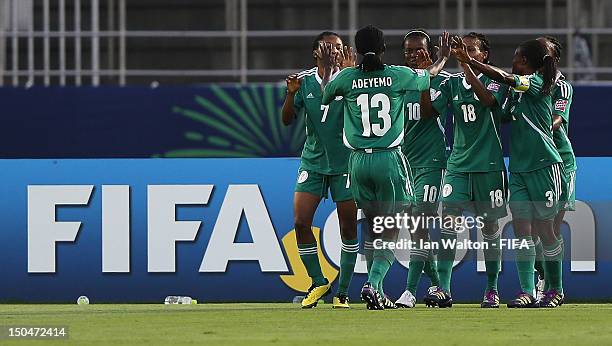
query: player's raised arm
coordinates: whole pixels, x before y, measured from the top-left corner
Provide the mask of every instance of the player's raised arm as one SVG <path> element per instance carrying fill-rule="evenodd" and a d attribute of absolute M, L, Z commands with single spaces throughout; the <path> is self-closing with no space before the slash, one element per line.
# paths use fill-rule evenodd
<path fill-rule="evenodd" d="M 425 69 L 430 73 L 430 77 L 434 77 L 438 75 L 438 73 L 442 70 L 450 55 L 451 51 L 449 37 L 449 32 L 444 31 L 442 35 L 440 36 L 436 62 L 435 62 Z"/>
<path fill-rule="evenodd" d="M 517 83 L 514 74 L 508 73 L 501 69 L 491 65 L 484 63 L 472 58 L 468 55 L 466 50 L 456 50 L 456 47 L 453 53 L 454 55 L 460 63 L 466 64 L 473 68 L 477 69 L 485 75 L 494 80 L 498 82 L 503 83 L 512 87 L 516 87 Z"/>
<path fill-rule="evenodd" d="M 325 88 L 330 81 L 338 60 L 337 53 L 333 49 L 332 45 L 330 44 L 321 43 L 317 52 L 320 56 L 322 62 L 323 68 L 323 75 L 321 83 L 321 91 L 324 92 Z M 323 102 L 323 104 L 329 104 L 328 103 Z"/>
<path fill-rule="evenodd" d="M 464 72 L 466 81 L 471 85 L 474 91 L 480 102 L 483 106 L 490 107 L 496 104 L 496 100 L 494 96 L 485 86 L 475 74 L 469 65 L 465 63 L 460 63 L 461 66 Z M 452 39 L 453 46 L 452 53 L 455 57 L 458 54 L 463 54 L 467 55 L 467 47 L 465 43 L 460 36 L 454 36 Z"/>
<path fill-rule="evenodd" d="M 350 67 L 355 67 L 356 65 L 357 57 L 355 51 L 352 47 L 345 45 L 338 55 L 337 54 L 338 60 L 338 65 L 341 70 Z"/>
<path fill-rule="evenodd" d="M 300 88 L 301 83 L 301 79 L 298 78 L 297 74 L 292 74 L 286 78 L 287 88 L 287 92 L 285 100 L 282 109 L 282 121 L 285 126 L 291 125 L 296 116 L 295 109 L 294 100 L 295 96 Z"/>

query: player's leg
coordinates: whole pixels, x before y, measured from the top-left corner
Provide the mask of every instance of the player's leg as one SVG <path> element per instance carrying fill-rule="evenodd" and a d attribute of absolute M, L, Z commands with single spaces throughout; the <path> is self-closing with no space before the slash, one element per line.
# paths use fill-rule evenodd
<path fill-rule="evenodd" d="M 530 182 L 533 186 L 532 190 L 537 191 L 536 197 L 539 202 L 536 205 L 536 221 L 537 231 L 541 238 L 543 244 L 544 266 L 545 277 L 548 282 L 549 288 L 545 293 L 540 303 L 540 307 L 552 308 L 561 305 L 563 301 L 562 272 L 563 248 L 563 244 L 555 234 L 554 220 L 562 206 L 565 204 L 563 200 L 567 200 L 567 195 L 563 196 L 563 191 L 570 184 L 564 184 L 566 181 L 564 176 L 563 165 L 559 163 L 534 172 L 534 179 Z"/>
<path fill-rule="evenodd" d="M 536 253 L 536 257 L 534 266 L 536 273 L 536 298 L 538 301 L 542 299 L 544 292 L 548 290 L 549 282 L 546 281 L 545 272 L 545 268 L 544 249 L 542 241 L 539 235 L 535 231 L 532 235 L 534 241 Z M 532 223 L 532 229 L 538 230 L 537 224 Z"/>
<path fill-rule="evenodd" d="M 323 275 L 318 256 L 318 246 L 312 230 L 312 223 L 315 212 L 322 197 L 322 191 L 324 191 L 324 180 L 323 176 L 314 172 L 300 169 L 299 177 L 296 186 L 294 196 L 294 221 L 298 251 L 301 259 L 312 281 L 312 286 L 302 303 L 302 308 L 309 308 L 315 306 L 319 299 L 328 292 L 330 285 L 328 281 Z"/>
<path fill-rule="evenodd" d="M 429 240 L 429 230 L 418 225 L 416 229 L 411 231 L 411 241 L 417 246 L 411 249 L 410 253 L 409 266 L 406 285 L 406 289 L 396 303 L 400 307 L 410 308 L 414 306 L 416 302 L 416 293 L 422 273 L 427 266 L 433 286 L 438 286 L 439 282 L 437 270 L 432 272 L 432 268 L 436 268 L 435 264 L 429 262 L 434 258 L 430 254 L 431 250 L 424 248 L 420 248 L 420 245 Z M 414 196 L 415 202 L 411 209 L 411 215 L 425 217 L 437 214 L 438 198 L 439 184 L 440 186 L 442 175 L 442 170 L 434 168 L 418 168 L 412 170 Z"/>
<path fill-rule="evenodd" d="M 543 297 L 543 293 L 547 290 L 547 283 L 545 277 L 544 263 L 543 246 L 541 239 L 535 232 L 532 236 L 534 240 L 536 256 L 534 266 L 536 273 L 536 299 L 539 300 Z M 532 223 L 532 228 L 535 229 L 538 227 Z"/>
<path fill-rule="evenodd" d="M 342 243 L 340 261 L 340 269 L 337 293 L 333 300 L 333 308 L 349 308 L 348 291 L 353 274 L 357 256 L 359 249 L 359 244 L 357 236 L 357 208 L 350 190 L 349 183 L 347 175 L 338 175 L 329 177 L 332 199 L 336 202 Z"/>
<path fill-rule="evenodd" d="M 533 218 L 534 206 L 530 197 L 528 187 L 526 182 L 529 178 L 529 173 L 511 173 L 509 181 L 510 198 L 509 203 L 512 213 L 513 221 L 512 219 L 515 238 L 528 246 L 521 246 L 515 249 L 516 263 L 517 271 L 521 288 L 521 292 L 512 300 L 506 305 L 510 308 L 529 308 L 538 307 L 537 303 L 534 296 L 534 282 L 533 277 L 535 258 L 535 245 L 531 236 L 532 232 L 531 223 Z"/>
<path fill-rule="evenodd" d="M 455 259 L 456 251 L 457 230 L 460 229 L 459 224 L 462 223 L 461 217 L 466 204 L 471 202 L 469 183 L 469 174 L 460 172 L 447 171 L 445 175 L 442 190 L 443 218 L 440 234 L 440 248 L 438 252 L 438 258 L 437 265 L 440 282 L 439 289 L 429 291 L 425 298 L 426 305 L 436 305 L 440 307 L 448 307 L 452 306 L 451 290 L 451 278 Z"/>
<path fill-rule="evenodd" d="M 575 211 L 575 183 L 576 171 L 574 170 L 570 171 L 561 176 L 565 178 L 562 185 L 564 188 L 560 200 L 562 206 L 561 209 L 555 217 L 554 224 L 554 229 L 555 235 L 561 244 L 562 253 L 560 258 L 564 258 L 564 250 L 565 246 L 563 237 L 561 233 L 561 227 L 566 211 Z M 544 292 L 550 290 L 550 284 L 547 280 L 543 288 Z M 561 267 L 563 263 L 561 260 Z M 561 270 L 561 276 L 562 274 L 562 268 Z"/>
<path fill-rule="evenodd" d="M 507 202 L 507 182 L 505 169 L 503 171 L 480 173 L 471 173 L 471 183 L 476 210 L 476 214 L 483 219 L 484 224 L 481 230 L 484 240 L 487 245 L 483 250 L 485 261 L 487 279 L 487 283 L 484 296 L 481 307 L 486 308 L 499 308 L 498 278 L 501 267 L 501 237 L 502 229 L 499 229 L 498 220 L 506 216 L 507 212 L 506 208 Z"/>
<path fill-rule="evenodd" d="M 382 310 L 384 308 L 382 296 L 378 289 L 379 282 L 371 282 L 376 252 L 372 244 L 376 242 L 379 237 L 378 233 L 374 232 L 374 218 L 380 213 L 377 209 L 376 194 L 376 187 L 372 178 L 373 172 L 378 170 L 372 158 L 374 154 L 361 151 L 353 151 L 350 156 L 349 161 L 349 169 L 348 184 L 358 208 L 363 210 L 368 226 L 368 235 L 364 242 L 367 260 L 368 256 L 368 244 L 372 245 L 371 255 L 371 264 L 368 263 L 368 280 L 361 289 L 361 297 L 365 301 L 368 309 Z"/>
<path fill-rule="evenodd" d="M 398 213 L 405 212 L 411 200 L 412 188 L 409 179 L 408 167 L 404 157 L 399 150 L 378 151 L 368 155 L 367 159 L 371 168 L 370 177 L 373 182 L 375 199 L 370 210 L 374 211 L 372 217 L 382 219 L 389 216 L 394 217 Z M 374 252 L 372 266 L 368 276 L 368 281 L 362 290 L 362 298 L 368 302 L 368 307 L 376 309 L 384 308 L 385 299 L 381 296 L 379 301 L 376 293 L 380 294 L 380 286 L 395 259 L 395 253 L 384 245 L 397 240 L 398 227 L 392 224 L 392 227 L 379 227 L 377 234 L 379 238 L 374 241 Z"/>
<path fill-rule="evenodd" d="M 425 215 L 434 216 L 438 216 L 438 209 L 440 198 L 440 193 L 444 177 L 444 169 L 433 168 L 435 169 L 425 169 L 426 173 L 420 184 L 416 182 L 416 179 L 413 179 L 415 187 L 415 205 L 419 201 L 425 201 L 424 206 L 425 210 L 423 211 Z M 428 258 L 423 268 L 423 272 L 428 276 L 432 284 L 430 288 L 439 286 L 440 283 L 437 268 L 437 261 L 433 249 L 428 249 Z M 431 229 L 428 229 L 426 241 L 430 239 Z M 417 191 L 422 191 L 424 196 L 417 196 Z"/>

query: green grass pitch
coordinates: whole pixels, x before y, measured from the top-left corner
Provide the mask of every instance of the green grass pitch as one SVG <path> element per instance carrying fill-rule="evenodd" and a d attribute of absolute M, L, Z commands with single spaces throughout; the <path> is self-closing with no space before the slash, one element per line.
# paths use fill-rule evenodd
<path fill-rule="evenodd" d="M 303 345 L 323 344 L 327 345 L 410 344 L 476 345 L 485 344 L 539 345 L 590 344 L 612 344 L 612 304 L 568 304 L 556 309 L 511 310 L 506 308 L 484 310 L 475 305 L 457 305 L 450 309 L 429 309 L 421 306 L 411 309 L 384 311 L 367 311 L 362 304 L 354 304 L 351 310 L 333 310 L 329 303 L 310 310 L 301 310 L 296 304 L 206 304 L 183 306 L 178 305 L 104 304 L 83 306 L 73 305 L 0 305 L 0 326 L 27 325 L 63 325 L 69 328 L 69 340 L 0 340 L 0 344 L 77 344 L 146 345 L 169 344 L 280 344 Z"/>

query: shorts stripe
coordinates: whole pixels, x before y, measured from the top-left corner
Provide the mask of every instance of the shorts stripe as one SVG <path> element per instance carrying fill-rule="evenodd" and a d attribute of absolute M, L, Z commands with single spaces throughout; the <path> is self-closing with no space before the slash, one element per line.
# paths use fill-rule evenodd
<path fill-rule="evenodd" d="M 400 155 L 404 169 L 404 170 L 406 174 L 406 179 L 407 191 L 410 196 L 414 196 L 414 194 L 412 188 L 410 177 L 410 173 L 408 169 L 408 165 L 406 161 L 406 159 L 403 153 L 400 152 Z"/>
<path fill-rule="evenodd" d="M 561 173 L 560 166 L 561 168 L 560 164 L 557 164 L 556 166 L 557 174 L 558 188 L 558 192 L 557 201 L 559 201 L 563 190 L 562 183 Z"/>
<path fill-rule="evenodd" d="M 453 235 L 453 236 L 457 234 L 457 232 L 455 230 L 451 229 L 441 228 L 440 232 L 443 234 L 452 235 Z"/>
<path fill-rule="evenodd" d="M 505 183 L 506 183 L 506 173 L 505 169 L 501 171 L 502 179 L 502 192 L 505 200 L 506 198 L 506 201 L 508 197 L 507 194 L 508 194 Z"/>
<path fill-rule="evenodd" d="M 570 196 L 573 195 L 575 187 L 575 176 L 576 172 L 575 171 L 570 173 L 570 181 L 569 190 L 568 199 L 572 197 Z"/>

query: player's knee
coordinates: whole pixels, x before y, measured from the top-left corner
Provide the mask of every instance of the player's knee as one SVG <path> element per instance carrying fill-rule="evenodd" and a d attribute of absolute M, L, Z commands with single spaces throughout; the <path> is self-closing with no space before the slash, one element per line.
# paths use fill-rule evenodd
<path fill-rule="evenodd" d="M 301 233 L 307 232 L 311 232 L 312 221 L 311 223 L 311 221 L 301 217 L 296 217 L 294 220 L 294 224 L 296 232 Z"/>
<path fill-rule="evenodd" d="M 484 225 L 482 229 L 483 234 L 492 235 L 496 234 L 498 232 L 499 228 L 497 221 L 486 221 L 488 222 L 484 222 Z"/>

